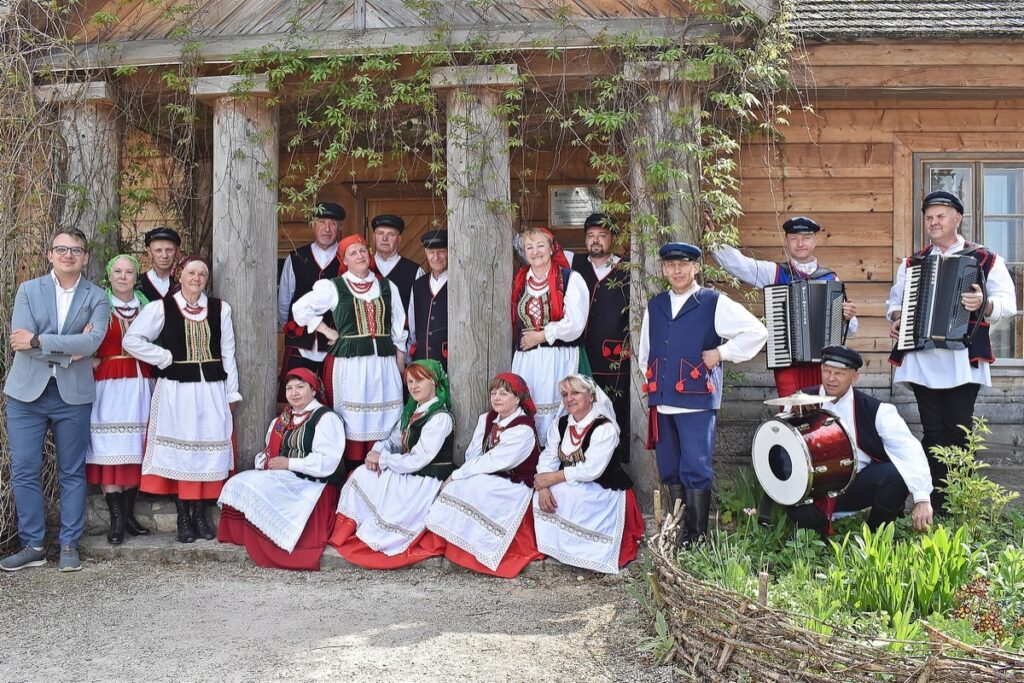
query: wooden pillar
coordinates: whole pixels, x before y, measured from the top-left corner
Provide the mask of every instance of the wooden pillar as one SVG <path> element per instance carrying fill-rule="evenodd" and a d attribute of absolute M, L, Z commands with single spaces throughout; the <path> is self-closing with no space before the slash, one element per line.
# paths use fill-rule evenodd
<path fill-rule="evenodd" d="M 61 227 L 81 229 L 89 238 L 93 254 L 85 275 L 95 281 L 103 274 L 106 257 L 112 255 L 119 242 L 119 191 L 122 145 L 121 127 L 116 112 L 114 91 L 110 83 L 102 81 L 85 83 L 67 83 L 35 87 L 35 93 L 40 100 L 60 107 L 59 127 L 66 144 L 64 199 L 58 223 Z"/>
<path fill-rule="evenodd" d="M 264 449 L 266 428 L 274 414 L 277 388 L 277 279 L 276 274 L 278 231 L 277 205 L 278 193 L 278 108 L 266 99 L 270 95 L 265 76 L 246 81 L 239 77 L 199 77 L 193 89 L 197 97 L 213 105 L 213 193 L 212 286 L 214 294 L 232 306 L 240 391 L 244 399 L 235 412 L 236 438 L 240 467 L 251 468 L 256 451 Z"/>
<path fill-rule="evenodd" d="M 658 290 L 650 285 L 651 276 L 660 275 L 660 263 L 657 254 L 658 246 L 665 241 L 680 240 L 699 245 L 700 235 L 695 198 L 699 196 L 698 165 L 678 148 L 679 144 L 695 139 L 699 109 L 691 100 L 681 73 L 682 64 L 658 62 L 626 64 L 625 76 L 635 94 L 632 100 L 639 103 L 640 114 L 626 143 L 630 159 L 630 185 L 632 209 L 631 258 L 634 265 L 631 284 L 631 324 L 633 349 L 639 348 L 639 332 L 647 302 Z M 644 509 L 651 510 L 653 496 L 661 486 L 655 459 L 645 446 L 648 424 L 648 409 L 641 387 L 644 382 L 634 357 L 631 387 L 632 404 L 631 461 L 628 469 L 636 485 L 636 492 Z M 652 182 L 647 170 L 661 165 L 676 170 L 658 183 Z"/>
<path fill-rule="evenodd" d="M 513 230 L 508 143 L 508 125 L 500 106 L 504 104 L 503 92 L 513 85 L 519 72 L 515 65 L 437 68 L 432 73 L 432 86 L 447 95 L 447 202 L 449 241 L 449 351 L 448 364 L 457 429 L 455 443 L 456 457 L 461 461 L 479 414 L 490 408 L 487 387 L 490 378 L 511 368 L 512 340 L 509 306 L 513 268 L 511 245 Z"/>

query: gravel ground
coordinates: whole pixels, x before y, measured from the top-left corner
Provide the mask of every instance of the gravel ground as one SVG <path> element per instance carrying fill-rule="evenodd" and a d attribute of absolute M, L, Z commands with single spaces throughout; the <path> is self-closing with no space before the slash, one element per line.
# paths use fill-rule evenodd
<path fill-rule="evenodd" d="M 346 681 L 672 681 L 671 669 L 656 666 L 635 649 L 644 632 L 634 603 L 625 590 L 630 576 L 606 577 L 559 572 L 504 581 L 460 572 L 415 569 L 397 572 L 333 571 L 314 575 L 207 562 L 161 565 L 119 561 L 87 561 L 84 572 L 60 575 L 54 565 L 0 576 L 0 681 Z"/>

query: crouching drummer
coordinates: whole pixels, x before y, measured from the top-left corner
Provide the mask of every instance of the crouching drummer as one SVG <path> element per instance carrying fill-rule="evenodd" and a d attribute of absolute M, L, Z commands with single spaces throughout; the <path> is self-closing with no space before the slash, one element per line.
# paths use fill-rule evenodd
<path fill-rule="evenodd" d="M 823 534 L 831 531 L 831 519 L 834 512 L 856 511 L 871 508 L 866 522 L 871 530 L 902 516 L 908 491 L 913 497 L 912 521 L 915 529 L 923 533 L 932 523 L 933 513 L 930 501 L 932 488 L 930 470 L 920 441 L 915 438 L 894 405 L 882 402 L 853 386 L 857 380 L 864 361 L 858 352 L 845 346 L 833 345 L 822 350 L 822 385 L 805 389 L 804 393 L 826 396 L 832 400 L 823 406 L 837 415 L 840 422 L 855 441 L 856 475 L 852 483 L 838 496 L 788 508 L 789 517 L 799 526 L 814 529 Z"/>

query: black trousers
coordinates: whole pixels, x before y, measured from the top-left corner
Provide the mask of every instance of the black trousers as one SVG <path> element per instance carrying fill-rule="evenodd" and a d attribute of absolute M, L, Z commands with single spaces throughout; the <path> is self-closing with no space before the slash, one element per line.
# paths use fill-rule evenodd
<path fill-rule="evenodd" d="M 621 462 L 628 463 L 630 458 L 630 436 L 631 432 L 630 419 L 630 408 L 631 404 L 630 391 L 630 376 L 628 372 L 620 373 L 602 373 L 594 372 L 593 377 L 594 381 L 608 396 L 612 403 L 620 433 L 620 439 L 616 450 Z"/>
<path fill-rule="evenodd" d="M 856 511 L 871 507 L 867 522 L 870 529 L 874 530 L 883 523 L 890 522 L 902 516 L 908 492 L 907 486 L 895 466 L 890 462 L 873 462 L 860 471 L 847 489 L 836 498 L 835 512 Z M 827 528 L 827 519 L 823 512 L 812 504 L 789 507 L 787 512 L 791 520 L 800 527 L 813 529 L 824 535 Z"/>
<path fill-rule="evenodd" d="M 976 398 L 980 387 L 977 383 L 968 383 L 956 387 L 945 389 L 933 389 L 917 384 L 911 384 L 918 405 L 923 431 L 922 444 L 927 457 L 934 489 L 931 498 L 932 508 L 937 515 L 942 513 L 945 496 L 943 488 L 948 469 L 946 465 L 938 461 L 931 452 L 931 446 L 963 446 L 966 442 L 966 435 L 960 426 L 971 428 Z"/>

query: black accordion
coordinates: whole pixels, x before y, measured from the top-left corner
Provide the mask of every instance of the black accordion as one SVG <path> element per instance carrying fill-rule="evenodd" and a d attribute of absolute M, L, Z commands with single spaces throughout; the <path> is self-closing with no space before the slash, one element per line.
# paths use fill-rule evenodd
<path fill-rule="evenodd" d="M 961 302 L 961 295 L 973 291 L 972 284 L 983 285 L 983 274 L 978 259 L 960 254 L 950 255 L 933 254 L 921 257 L 912 257 L 907 265 L 898 338 L 895 345 L 897 350 L 915 350 L 938 348 L 955 350 L 965 348 L 971 335 L 970 314 Z"/>
<path fill-rule="evenodd" d="M 764 303 L 766 323 L 769 334 L 767 345 L 767 368 L 773 369 L 790 367 L 798 363 L 821 363 L 821 350 L 829 345 L 840 344 L 845 342 L 846 324 L 843 315 L 843 304 L 845 300 L 845 286 L 836 280 L 799 280 L 787 285 L 772 285 L 764 288 Z"/>

